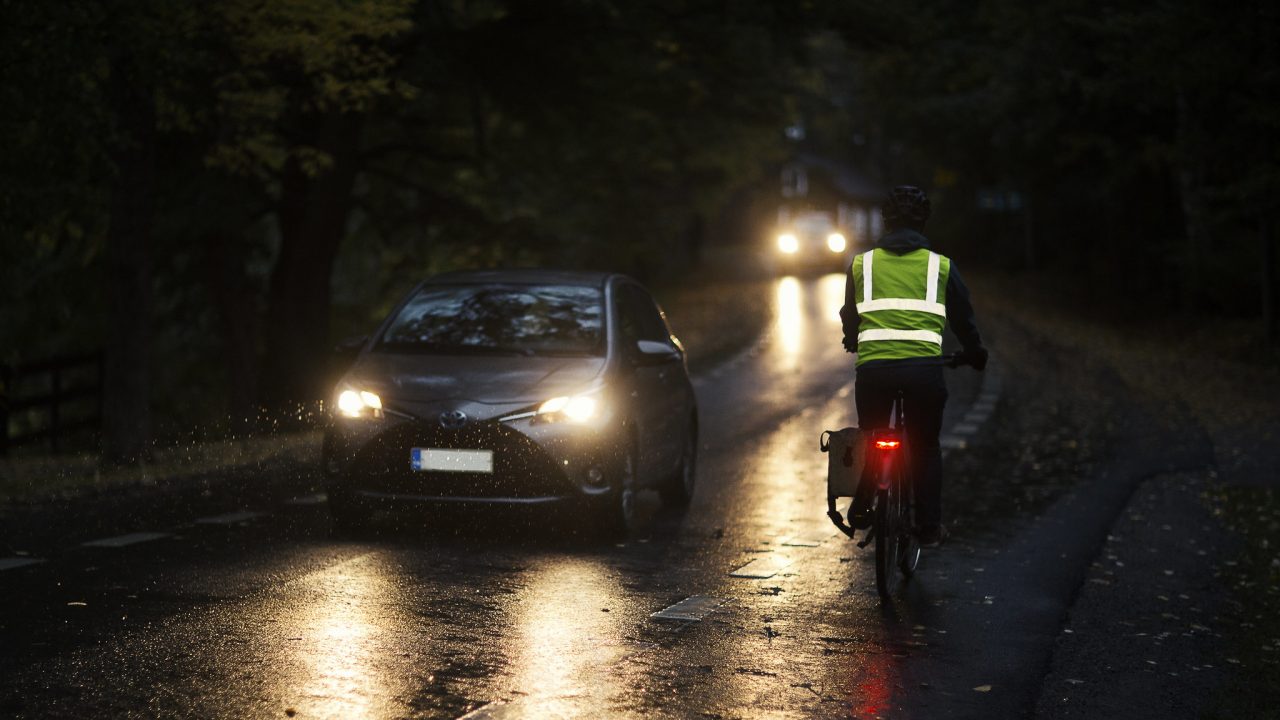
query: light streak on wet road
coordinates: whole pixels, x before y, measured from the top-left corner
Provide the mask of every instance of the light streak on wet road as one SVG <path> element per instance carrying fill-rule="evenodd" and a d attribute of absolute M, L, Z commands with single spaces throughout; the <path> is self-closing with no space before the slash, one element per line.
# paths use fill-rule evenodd
<path fill-rule="evenodd" d="M 780 369 L 790 369 L 798 366 L 805 336 L 807 320 L 803 312 L 801 288 L 800 283 L 796 278 L 788 276 L 781 279 L 777 284 L 776 301 L 776 316 L 778 343 L 776 347 L 780 352 Z"/>
<path fill-rule="evenodd" d="M 522 712 L 541 717 L 573 716 L 583 710 L 578 705 L 579 698 L 589 691 L 600 692 L 600 687 L 584 687 L 583 678 L 592 676 L 597 668 L 615 659 L 620 649 L 618 639 L 626 630 L 610 609 L 623 594 L 610 568 L 596 559 L 567 557 L 552 563 L 532 579 L 512 609 L 514 615 L 508 621 L 512 634 L 512 687 L 525 689 L 532 696 Z"/>
<path fill-rule="evenodd" d="M 379 659 L 395 647 L 387 635 L 395 625 L 387 610 L 395 596 L 394 590 L 373 556 L 367 555 L 310 577 L 296 591 L 304 600 L 290 607 L 279 623 L 286 636 L 281 644 L 288 651 L 269 667 L 292 669 L 281 674 L 281 686 L 278 690 L 283 701 L 295 697 L 296 708 L 305 709 L 309 716 L 333 718 L 383 716 L 396 712 L 388 703 L 393 687 L 402 684 L 396 675 L 387 672 Z"/>

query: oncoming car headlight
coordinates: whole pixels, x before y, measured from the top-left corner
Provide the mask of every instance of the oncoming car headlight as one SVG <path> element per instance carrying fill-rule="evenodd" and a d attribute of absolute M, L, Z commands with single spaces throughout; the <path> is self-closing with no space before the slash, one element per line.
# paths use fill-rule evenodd
<path fill-rule="evenodd" d="M 593 396 L 561 396 L 550 399 L 541 404 L 536 413 L 535 420 L 543 422 L 556 422 L 565 421 L 580 424 L 588 422 L 597 417 L 600 410 L 598 400 Z"/>
<path fill-rule="evenodd" d="M 843 234 L 837 232 L 833 232 L 827 236 L 827 244 L 830 250 L 834 253 L 839 253 L 844 252 L 847 246 L 847 241 Z"/>
<path fill-rule="evenodd" d="M 376 393 L 346 389 L 339 394 L 337 401 L 337 408 L 340 415 L 347 417 L 380 417 L 382 413 L 382 403 L 380 398 Z"/>
<path fill-rule="evenodd" d="M 785 254 L 793 254 L 797 252 L 799 248 L 798 238 L 794 234 L 786 233 L 778 236 L 778 247 L 781 252 Z"/>

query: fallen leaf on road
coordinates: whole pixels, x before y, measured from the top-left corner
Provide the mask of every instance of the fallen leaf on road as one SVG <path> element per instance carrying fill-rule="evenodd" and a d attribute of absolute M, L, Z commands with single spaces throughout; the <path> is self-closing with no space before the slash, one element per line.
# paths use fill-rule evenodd
<path fill-rule="evenodd" d="M 78 601 L 67 602 L 67 606 L 77 606 L 82 607 L 87 606 L 87 603 Z"/>
<path fill-rule="evenodd" d="M 990 685 L 981 685 L 973 688 L 974 691 L 981 692 L 990 692 L 993 686 Z"/>

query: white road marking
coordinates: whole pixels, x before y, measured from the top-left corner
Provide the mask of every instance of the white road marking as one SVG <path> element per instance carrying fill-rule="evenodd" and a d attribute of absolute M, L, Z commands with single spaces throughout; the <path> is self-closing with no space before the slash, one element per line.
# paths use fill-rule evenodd
<path fill-rule="evenodd" d="M 287 505 L 312 505 L 327 503 L 327 493 L 315 493 L 315 494 L 290 498 L 283 503 Z"/>
<path fill-rule="evenodd" d="M 110 538 L 106 538 L 82 543 L 83 546 L 90 547 L 96 547 L 117 548 L 154 540 L 170 536 L 166 533 L 144 532 L 139 532 Z"/>
<path fill-rule="evenodd" d="M 44 562 L 41 558 L 18 557 L 14 558 L 0 558 L 0 571 L 14 569 Z"/>
<path fill-rule="evenodd" d="M 963 438 L 948 434 L 940 437 L 940 444 L 943 449 L 950 450 L 966 449 L 967 445 L 967 441 Z"/>
<path fill-rule="evenodd" d="M 981 425 L 983 423 L 990 417 L 990 413 L 985 411 L 972 410 L 965 415 L 965 422 Z"/>
<path fill-rule="evenodd" d="M 691 596 L 662 610 L 651 614 L 650 618 L 654 619 L 688 621 L 700 621 L 713 612 L 728 603 L 728 599 L 706 596 Z"/>
<path fill-rule="evenodd" d="M 790 547 L 818 547 L 827 540 L 836 535 L 828 530 L 817 530 L 791 536 L 783 540 L 780 545 Z"/>
<path fill-rule="evenodd" d="M 754 559 L 745 565 L 729 573 L 731 577 L 763 579 L 772 577 L 793 563 L 791 559 L 781 555 L 768 555 Z"/>
<path fill-rule="evenodd" d="M 228 525 L 243 522 L 263 515 L 264 513 L 248 511 L 238 511 L 215 516 L 200 518 L 194 521 L 198 524 L 217 525 Z"/>
<path fill-rule="evenodd" d="M 964 422 L 959 422 L 950 430 L 954 433 L 959 434 L 974 434 L 979 430 L 978 426 L 972 423 Z"/>

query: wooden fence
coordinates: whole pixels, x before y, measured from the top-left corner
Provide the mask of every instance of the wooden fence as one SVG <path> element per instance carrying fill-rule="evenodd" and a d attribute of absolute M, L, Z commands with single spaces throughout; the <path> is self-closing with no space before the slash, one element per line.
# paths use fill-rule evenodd
<path fill-rule="evenodd" d="M 0 364 L 0 456 L 8 455 L 10 448 L 47 441 L 52 452 L 59 452 L 73 433 L 91 429 L 96 440 L 101 423 L 102 411 L 102 355 L 101 351 L 60 357 L 9 366 Z"/>

